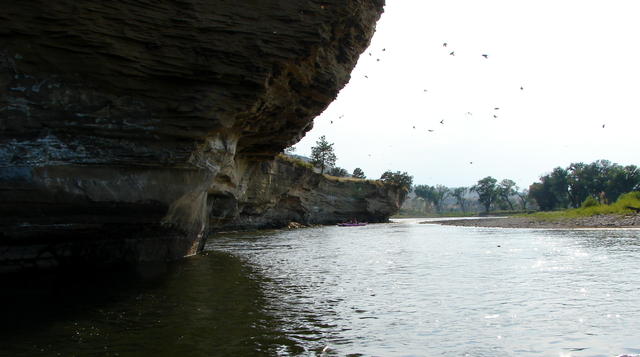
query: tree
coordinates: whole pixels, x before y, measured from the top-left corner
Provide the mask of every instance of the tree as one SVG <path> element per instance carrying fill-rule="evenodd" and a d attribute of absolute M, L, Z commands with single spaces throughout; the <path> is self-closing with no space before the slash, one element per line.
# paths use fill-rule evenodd
<path fill-rule="evenodd" d="M 615 202 L 618 198 L 621 195 L 628 192 L 640 190 L 640 170 L 634 165 L 630 165 L 623 167 L 620 165 L 614 164 L 607 177 L 606 190 L 605 190 L 608 202 Z"/>
<path fill-rule="evenodd" d="M 485 207 L 485 211 L 488 212 L 490 211 L 491 207 L 495 202 L 498 196 L 497 189 L 497 180 L 490 176 L 488 176 L 478 181 L 477 184 L 472 187 L 471 190 L 477 192 L 479 196 L 478 201 Z"/>
<path fill-rule="evenodd" d="M 570 188 L 570 178 L 569 171 L 560 167 L 556 167 L 552 172 L 540 177 L 540 182 L 530 185 L 529 190 L 529 196 L 536 201 L 541 210 L 551 210 L 559 208 L 566 208 L 571 204 L 573 205 L 575 198 L 572 194 Z"/>
<path fill-rule="evenodd" d="M 529 190 L 525 189 L 521 191 L 516 190 L 515 195 L 517 196 L 520 201 L 522 210 L 525 211 L 527 210 L 527 206 L 529 202 L 530 197 L 529 196 Z"/>
<path fill-rule="evenodd" d="M 403 193 L 400 198 L 400 201 L 404 201 L 408 192 L 410 192 L 412 187 L 413 177 L 406 172 L 402 172 L 398 171 L 394 172 L 388 170 L 382 174 L 380 179 L 383 183 L 394 185 L 402 189 Z"/>
<path fill-rule="evenodd" d="M 348 176 L 348 171 L 342 168 L 338 167 L 332 167 L 327 173 L 330 175 L 337 177 L 344 177 Z"/>
<path fill-rule="evenodd" d="M 529 186 L 529 195 L 530 199 L 535 200 L 540 210 L 546 211 L 551 210 L 555 207 L 557 201 L 551 190 L 547 180 L 542 180 L 542 182 L 533 183 L 533 184 Z"/>
<path fill-rule="evenodd" d="M 426 201 L 431 203 L 435 208 L 437 213 L 442 211 L 442 204 L 451 191 L 446 186 L 440 185 L 433 186 L 425 185 L 417 185 L 414 189 L 414 191 L 417 196 L 422 198 Z"/>
<path fill-rule="evenodd" d="M 333 143 L 329 143 L 323 134 L 316 143 L 316 146 L 312 147 L 311 152 L 311 163 L 315 166 L 320 168 L 320 174 L 324 173 L 325 169 L 330 168 L 334 166 L 337 158 L 334 152 Z"/>
<path fill-rule="evenodd" d="M 284 152 L 285 154 L 290 155 L 292 154 L 296 151 L 296 147 L 295 146 L 291 146 L 286 148 L 285 147 Z"/>
<path fill-rule="evenodd" d="M 416 196 L 422 198 L 425 202 L 430 203 L 432 203 L 433 191 L 433 187 L 432 187 L 428 185 L 416 185 L 413 189 L 414 192 Z"/>
<path fill-rule="evenodd" d="M 517 192 L 517 188 L 516 184 L 513 180 L 507 179 L 503 179 L 497 187 L 497 192 L 498 196 L 502 202 L 507 204 L 510 210 L 514 209 L 510 198 Z"/>
<path fill-rule="evenodd" d="M 352 174 L 352 177 L 362 179 L 366 179 L 366 177 L 362 169 L 359 168 L 355 168 Z"/>
<path fill-rule="evenodd" d="M 453 196 L 463 213 L 466 213 L 467 205 L 467 201 L 466 197 L 465 197 L 469 189 L 466 187 L 456 187 L 458 188 L 454 188 L 451 192 L 451 196 Z"/>
<path fill-rule="evenodd" d="M 529 197 L 535 200 L 539 207 L 543 210 L 572 207 L 576 208 L 581 206 L 586 199 L 590 197 L 597 199 L 600 203 L 615 202 L 619 196 L 625 193 L 640 189 L 640 170 L 634 165 L 624 166 L 605 160 L 598 160 L 588 164 L 580 162 L 571 164 L 565 169 L 557 167 L 550 173 L 540 177 L 540 182 L 532 184 L 529 189 Z"/>
<path fill-rule="evenodd" d="M 450 193 L 450 189 L 447 187 L 443 185 L 436 185 L 434 189 L 434 203 L 437 212 L 441 213 L 442 211 L 444 200 L 448 197 Z"/>

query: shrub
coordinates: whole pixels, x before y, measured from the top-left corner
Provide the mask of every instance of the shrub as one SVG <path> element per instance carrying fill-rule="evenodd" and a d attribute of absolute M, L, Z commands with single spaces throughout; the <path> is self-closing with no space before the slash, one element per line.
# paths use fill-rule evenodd
<path fill-rule="evenodd" d="M 600 205 L 599 201 L 594 197 L 593 196 L 589 196 L 582 202 L 581 207 L 581 208 L 585 208 L 592 207 Z"/>

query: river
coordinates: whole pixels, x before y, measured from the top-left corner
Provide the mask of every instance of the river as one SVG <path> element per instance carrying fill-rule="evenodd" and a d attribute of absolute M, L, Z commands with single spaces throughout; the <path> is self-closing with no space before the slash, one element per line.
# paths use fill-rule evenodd
<path fill-rule="evenodd" d="M 611 356 L 640 353 L 640 230 L 542 230 L 458 227 L 417 223 L 424 220 L 409 219 L 360 227 L 328 227 L 222 234 L 208 242 L 204 254 L 175 264 L 144 267 L 135 271 L 55 273 L 3 283 L 0 331 L 0 356 L 243 356 L 311 355 L 396 356 Z"/>

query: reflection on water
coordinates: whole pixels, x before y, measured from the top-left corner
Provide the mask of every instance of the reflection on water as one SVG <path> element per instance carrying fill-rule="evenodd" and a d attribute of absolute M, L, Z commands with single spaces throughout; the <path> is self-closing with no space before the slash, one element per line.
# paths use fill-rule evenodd
<path fill-rule="evenodd" d="M 324 227 L 287 231 L 255 232 L 221 236 L 208 242 L 206 254 L 171 266 L 113 273 L 61 274 L 2 282 L 0 313 L 0 356 L 250 356 L 297 355 L 432 356 L 611 356 L 640 353 L 640 267 L 638 263 L 640 230 L 540 230 L 458 227 L 418 224 L 416 220 L 403 220 L 389 224 L 377 224 L 364 227 Z"/>
<path fill-rule="evenodd" d="M 271 313 L 281 321 L 288 336 L 309 351 L 328 349 L 336 354 L 447 356 L 614 356 L 625 353 L 640 353 L 640 267 L 637 263 L 639 231 L 612 230 L 608 231 L 588 230 L 578 231 L 475 228 L 415 224 L 416 220 L 404 220 L 391 224 L 352 228 L 326 227 L 272 234 L 254 234 L 223 237 L 210 242 L 207 248 L 229 252 L 242 258 L 265 278 L 265 297 Z"/>
<path fill-rule="evenodd" d="M 300 350 L 280 332 L 276 321 L 261 308 L 265 304 L 258 277 L 235 257 L 222 253 L 209 253 L 171 266 L 149 266 L 133 271 L 119 271 L 115 273 L 58 273 L 46 276 L 3 278 L 0 313 L 0 355 L 5 356 L 236 356 L 273 355 L 279 353 L 295 353 Z"/>

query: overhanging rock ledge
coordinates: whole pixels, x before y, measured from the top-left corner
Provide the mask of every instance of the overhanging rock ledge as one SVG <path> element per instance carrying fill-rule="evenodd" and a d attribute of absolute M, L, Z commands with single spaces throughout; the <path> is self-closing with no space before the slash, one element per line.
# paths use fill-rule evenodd
<path fill-rule="evenodd" d="M 368 45 L 384 6 L 384 0 L 263 1 L 183 0 L 137 1 L 54 1 L 37 0 L 4 2 L 0 20 L 0 264 L 6 269 L 50 266 L 80 261 L 105 263 L 169 260 L 197 253 L 209 229 L 211 211 L 247 194 L 248 173 L 299 139 L 312 127 L 312 119 L 324 110 L 346 83 L 359 56 Z"/>

